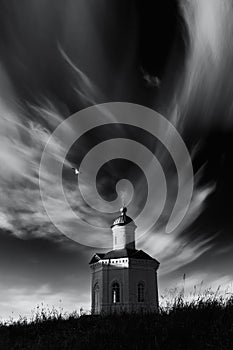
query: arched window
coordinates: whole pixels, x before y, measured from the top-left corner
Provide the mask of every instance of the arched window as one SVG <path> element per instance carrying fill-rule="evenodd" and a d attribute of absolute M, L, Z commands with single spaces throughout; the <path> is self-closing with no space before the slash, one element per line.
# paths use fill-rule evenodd
<path fill-rule="evenodd" d="M 115 303 L 120 302 L 120 286 L 118 282 L 113 282 L 112 287 L 112 303 Z"/>
<path fill-rule="evenodd" d="M 144 302 L 144 297 L 145 287 L 143 282 L 139 282 L 138 285 L 138 302 Z"/>
<path fill-rule="evenodd" d="M 100 291 L 98 283 L 96 283 L 94 287 L 94 312 L 97 313 L 100 311 L 100 296 L 99 298 Z"/>

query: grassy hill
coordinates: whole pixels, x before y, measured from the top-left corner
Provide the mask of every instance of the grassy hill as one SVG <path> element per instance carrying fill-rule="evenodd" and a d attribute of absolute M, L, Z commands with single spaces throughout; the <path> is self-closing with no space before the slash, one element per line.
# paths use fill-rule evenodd
<path fill-rule="evenodd" d="M 55 310 L 48 312 L 44 310 L 39 310 L 31 321 L 22 318 L 16 321 L 0 325 L 0 350 L 48 350 L 52 349 L 61 350 L 71 349 L 72 350 L 81 349 L 109 350 L 132 349 L 136 350 L 143 349 L 177 350 L 181 349 L 188 350 L 209 350 L 233 350 L 233 298 L 226 300 L 220 299 L 208 299 L 204 301 L 200 299 L 192 302 L 186 303 L 179 297 L 168 310 L 164 309 L 157 314 L 131 314 L 100 316 L 92 316 L 84 315 L 79 317 L 78 314 L 63 315 Z"/>

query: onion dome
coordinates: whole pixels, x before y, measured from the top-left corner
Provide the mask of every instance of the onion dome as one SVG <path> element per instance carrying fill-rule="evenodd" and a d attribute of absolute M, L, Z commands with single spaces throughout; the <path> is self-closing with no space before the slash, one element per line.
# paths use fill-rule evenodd
<path fill-rule="evenodd" d="M 121 211 L 121 215 L 115 219 L 111 227 L 111 228 L 115 226 L 123 226 L 128 224 L 134 221 L 130 218 L 130 217 L 126 215 L 127 209 L 126 207 L 123 207 L 119 210 Z"/>

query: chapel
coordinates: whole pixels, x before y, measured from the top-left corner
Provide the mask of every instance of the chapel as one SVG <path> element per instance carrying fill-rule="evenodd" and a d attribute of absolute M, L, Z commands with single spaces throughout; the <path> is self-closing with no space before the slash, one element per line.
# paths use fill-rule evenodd
<path fill-rule="evenodd" d="M 106 253 L 96 253 L 92 258 L 90 262 L 91 274 L 91 286 L 92 314 L 106 314 L 115 312 L 119 313 L 124 312 L 152 312 L 158 310 L 158 294 L 157 271 L 159 266 L 159 262 L 142 250 L 137 250 L 135 244 L 135 235 L 136 225 L 132 219 L 127 214 L 127 207 L 122 207 L 120 216 L 115 219 L 111 227 L 113 239 L 113 250 Z"/>

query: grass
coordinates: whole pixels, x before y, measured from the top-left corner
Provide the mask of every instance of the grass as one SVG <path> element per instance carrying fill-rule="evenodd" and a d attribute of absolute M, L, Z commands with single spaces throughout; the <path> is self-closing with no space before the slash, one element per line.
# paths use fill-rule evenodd
<path fill-rule="evenodd" d="M 15 321 L 11 320 L 5 323 L 0 324 L 0 350 L 48 350 L 53 349 L 60 350 L 92 349 L 101 350 L 105 349 L 110 350 L 130 349 L 139 350 L 155 349 L 166 350 L 206 350 L 210 349 L 217 350 L 233 350 L 233 296 L 227 297 L 219 296 L 215 293 L 208 293 L 190 301 L 188 301 L 180 294 L 174 298 L 173 302 L 160 309 L 159 313 L 143 314 L 129 314 L 102 316 L 79 315 L 75 312 L 69 315 L 55 309 L 49 310 L 43 307 L 37 307 L 30 320 L 22 317 Z"/>

